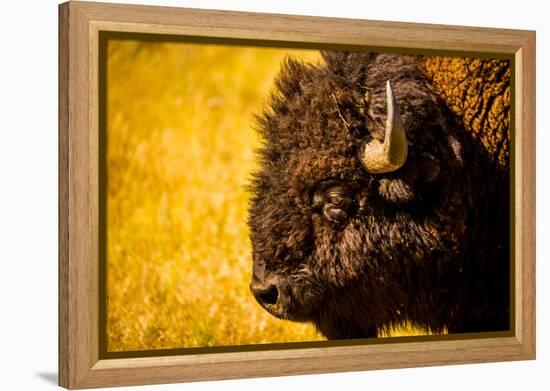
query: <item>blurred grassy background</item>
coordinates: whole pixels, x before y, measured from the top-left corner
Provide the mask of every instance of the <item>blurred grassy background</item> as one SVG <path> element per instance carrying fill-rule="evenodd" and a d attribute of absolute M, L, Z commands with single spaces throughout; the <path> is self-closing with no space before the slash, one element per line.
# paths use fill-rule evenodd
<path fill-rule="evenodd" d="M 248 195 L 244 188 L 254 167 L 254 149 L 260 143 L 253 128 L 253 115 L 260 111 L 271 89 L 282 60 L 287 54 L 308 61 L 320 61 L 319 51 L 314 51 L 175 43 L 152 43 L 110 40 L 108 46 L 108 108 L 107 167 L 108 173 L 107 268 L 108 272 L 107 337 L 108 351 L 195 347 L 320 340 L 322 336 L 310 325 L 279 320 L 271 316 L 255 302 L 248 288 L 251 269 L 251 249 L 246 221 Z M 421 332 L 405 325 L 393 329 L 392 335 L 415 334 Z"/>
<path fill-rule="evenodd" d="M 254 149 L 259 143 L 253 127 L 253 114 L 259 112 L 285 54 L 311 61 L 319 60 L 319 52 L 280 49 L 170 43 L 150 43 L 114 40 L 108 43 L 108 202 L 108 265 L 107 343 L 109 351 L 190 347 L 318 340 L 322 338 L 311 325 L 280 321 L 271 316 L 256 303 L 248 289 L 251 267 L 251 249 L 246 221 L 248 195 L 244 188 L 254 167 Z"/>

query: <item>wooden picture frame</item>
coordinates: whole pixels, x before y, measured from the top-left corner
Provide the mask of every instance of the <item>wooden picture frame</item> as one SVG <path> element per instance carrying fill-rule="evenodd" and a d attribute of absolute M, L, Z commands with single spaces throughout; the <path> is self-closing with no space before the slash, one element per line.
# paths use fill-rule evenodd
<path fill-rule="evenodd" d="M 69 389 L 301 374 L 531 359 L 535 359 L 535 32 L 528 31 L 265 14 L 70 1 L 59 6 L 59 384 Z M 513 60 L 513 109 L 512 117 L 513 217 L 515 221 L 512 238 L 513 276 L 512 307 L 515 323 L 512 331 L 504 335 L 481 335 L 471 338 L 458 335 L 443 339 L 403 338 L 387 343 L 351 344 L 331 344 L 324 346 L 273 349 L 130 358 L 101 358 L 99 344 L 100 293 L 99 258 L 99 145 L 98 59 L 100 33 L 105 31 L 269 41 L 391 49 L 414 53 L 438 50 L 475 54 L 498 53 L 508 56 Z"/>

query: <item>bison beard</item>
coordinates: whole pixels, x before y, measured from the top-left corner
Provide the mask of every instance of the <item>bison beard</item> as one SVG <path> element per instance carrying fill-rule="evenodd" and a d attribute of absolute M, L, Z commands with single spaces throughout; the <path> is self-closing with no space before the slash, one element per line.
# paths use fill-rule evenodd
<path fill-rule="evenodd" d="M 458 116 L 449 109 L 420 65 L 421 58 L 401 55 L 338 52 L 324 52 L 324 63 L 313 65 L 287 59 L 277 80 L 270 107 L 259 118 L 259 128 L 265 143 L 259 154 L 259 168 L 252 178 L 249 220 L 253 250 L 253 272 L 251 290 L 258 302 L 275 317 L 312 322 L 328 339 L 376 337 L 381 329 L 407 321 L 437 332 L 447 328 L 450 333 L 509 330 L 509 166 L 490 154 L 477 135 L 468 132 Z M 367 149 L 387 139 L 388 98 L 392 92 L 406 140 L 404 165 L 380 169 L 369 166 Z"/>

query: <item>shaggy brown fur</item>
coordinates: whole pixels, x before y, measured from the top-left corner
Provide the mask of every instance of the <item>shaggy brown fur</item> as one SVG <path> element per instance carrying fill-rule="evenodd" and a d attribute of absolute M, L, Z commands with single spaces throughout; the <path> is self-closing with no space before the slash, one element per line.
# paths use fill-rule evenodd
<path fill-rule="evenodd" d="M 420 63 L 435 89 L 445 100 L 450 108 L 475 140 L 479 140 L 490 156 L 497 160 L 499 164 L 505 168 L 509 162 L 510 84 L 510 68 L 508 60 L 470 58 L 452 57 L 425 57 Z"/>
<path fill-rule="evenodd" d="M 508 194 L 508 130 L 502 127 L 490 136 L 484 137 L 486 123 L 476 115 L 457 117 L 461 112 L 468 113 L 465 105 L 447 105 L 434 86 L 446 79 L 426 70 L 418 57 L 385 54 L 325 52 L 323 65 L 306 64 L 290 59 L 285 63 L 277 81 L 277 90 L 259 122 L 265 145 L 259 152 L 260 168 L 253 178 L 249 219 L 254 261 L 252 289 L 259 303 L 276 317 L 312 322 L 329 339 L 375 337 L 380 329 L 406 320 L 438 332 L 446 326 L 450 333 L 509 329 Z M 373 138 L 383 139 L 386 114 L 385 80 L 391 81 L 409 143 L 407 163 L 397 171 L 387 174 L 368 174 L 357 155 L 361 145 Z M 468 129 L 474 122 L 483 127 L 475 134 Z M 484 85 L 472 93 L 485 92 L 488 87 Z M 484 144 L 494 142 L 499 146 L 489 148 Z"/>

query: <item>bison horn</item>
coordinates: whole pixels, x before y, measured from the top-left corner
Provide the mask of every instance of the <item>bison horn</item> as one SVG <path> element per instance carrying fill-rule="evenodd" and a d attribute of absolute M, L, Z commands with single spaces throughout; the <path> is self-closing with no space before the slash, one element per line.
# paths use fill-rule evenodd
<path fill-rule="evenodd" d="M 367 143 L 364 143 L 360 153 L 361 160 L 364 166 L 369 173 L 377 174 L 393 172 L 402 167 L 407 158 L 408 148 L 408 143 L 401 119 L 398 107 L 395 100 L 391 86 L 389 79 L 386 84 L 387 104 L 387 116 L 384 142 L 374 139 Z"/>

